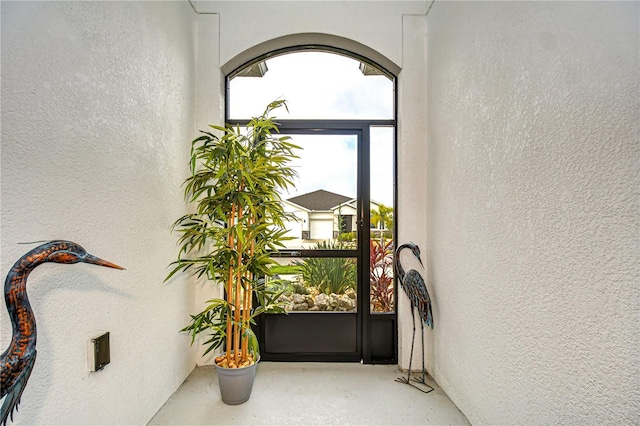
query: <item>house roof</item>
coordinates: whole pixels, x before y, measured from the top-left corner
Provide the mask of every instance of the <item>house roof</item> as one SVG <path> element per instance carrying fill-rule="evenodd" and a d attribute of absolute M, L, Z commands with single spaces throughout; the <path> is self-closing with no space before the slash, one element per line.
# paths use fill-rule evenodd
<path fill-rule="evenodd" d="M 286 200 L 292 203 L 310 210 L 319 211 L 327 211 L 343 203 L 353 200 L 353 198 L 334 193 L 324 190 L 319 190 L 291 198 Z"/>

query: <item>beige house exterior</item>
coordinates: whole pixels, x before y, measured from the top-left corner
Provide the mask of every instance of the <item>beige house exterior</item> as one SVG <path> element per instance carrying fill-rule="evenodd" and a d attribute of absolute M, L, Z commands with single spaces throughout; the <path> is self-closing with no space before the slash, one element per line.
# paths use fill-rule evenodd
<path fill-rule="evenodd" d="M 294 215 L 297 219 L 286 221 L 288 236 L 293 238 L 286 243 L 288 248 L 312 248 L 319 242 L 338 238 L 339 231 L 346 232 L 352 232 L 356 231 L 357 213 L 356 199 L 323 190 L 319 190 L 291 198 L 284 201 L 285 211 Z M 370 209 L 377 209 L 380 204 L 372 200 Z"/>

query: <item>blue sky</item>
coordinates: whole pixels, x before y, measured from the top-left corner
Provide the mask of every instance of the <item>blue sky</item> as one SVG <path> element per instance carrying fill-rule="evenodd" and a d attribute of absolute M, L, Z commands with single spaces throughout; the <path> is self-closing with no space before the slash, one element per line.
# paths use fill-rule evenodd
<path fill-rule="evenodd" d="M 261 114 L 267 104 L 277 99 L 286 99 L 290 113 L 283 109 L 277 110 L 273 115 L 284 119 L 317 118 L 346 119 L 390 119 L 394 117 L 393 105 L 394 93 L 393 82 L 384 76 L 365 76 L 360 72 L 358 61 L 336 54 L 320 52 L 301 52 L 281 56 L 267 60 L 268 72 L 261 78 L 237 77 L 230 82 L 230 118 L 248 118 Z M 356 198 L 356 137 L 347 135 L 294 135 L 294 141 L 304 146 L 299 159 L 294 164 L 300 175 L 296 188 L 283 196 L 288 198 L 319 189 L 323 189 Z M 371 199 L 389 205 L 393 205 L 393 130 L 389 128 L 373 128 L 371 136 Z"/>

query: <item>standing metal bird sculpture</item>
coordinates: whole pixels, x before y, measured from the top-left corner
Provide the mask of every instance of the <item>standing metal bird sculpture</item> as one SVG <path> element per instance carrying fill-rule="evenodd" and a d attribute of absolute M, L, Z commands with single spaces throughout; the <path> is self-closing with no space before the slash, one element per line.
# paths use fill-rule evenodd
<path fill-rule="evenodd" d="M 1 398 L 6 396 L 0 410 L 0 423 L 5 425 L 10 414 L 13 422 L 13 410 L 16 409 L 31 373 L 36 359 L 36 321 L 27 296 L 26 287 L 28 276 L 37 266 L 48 262 L 70 264 L 81 262 L 118 269 L 125 269 L 119 266 L 91 255 L 78 244 L 68 241 L 59 240 L 46 243 L 33 249 L 20 258 L 12 267 L 5 280 L 4 293 L 6 303 L 12 326 L 12 338 L 9 346 L 2 354 L 0 358 L 0 382 Z"/>
<path fill-rule="evenodd" d="M 431 301 L 425 282 L 419 272 L 413 269 L 406 272 L 400 260 L 400 252 L 408 247 L 423 267 L 420 257 L 420 248 L 415 244 L 411 242 L 400 245 L 396 250 L 394 258 L 395 268 L 402 288 L 407 295 L 410 301 L 413 326 L 413 332 L 408 373 L 407 378 L 402 377 L 395 380 L 410 385 L 426 393 L 433 392 L 434 388 L 426 383 L 426 373 L 424 357 L 424 323 L 433 329 L 434 325 Z M 416 328 L 414 311 L 417 308 L 421 320 L 422 352 L 422 374 L 420 379 L 412 379 L 416 382 L 423 384 L 430 389 L 426 391 L 411 384 L 411 370 Z"/>

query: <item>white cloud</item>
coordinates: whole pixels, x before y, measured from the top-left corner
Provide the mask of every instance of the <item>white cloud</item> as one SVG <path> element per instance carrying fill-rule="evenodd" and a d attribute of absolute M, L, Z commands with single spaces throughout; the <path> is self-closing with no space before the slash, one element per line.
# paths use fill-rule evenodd
<path fill-rule="evenodd" d="M 359 62 L 339 55 L 321 52 L 302 52 L 284 55 L 267 60 L 269 71 L 261 78 L 240 77 L 232 79 L 230 83 L 230 118 L 240 119 L 260 115 L 267 104 L 277 99 L 285 99 L 288 103 L 290 114 L 285 111 L 277 111 L 277 117 L 291 119 L 308 118 L 328 118 L 389 119 L 393 118 L 393 82 L 383 76 L 365 76 L 358 70 Z"/>
<path fill-rule="evenodd" d="M 357 140 L 355 135 L 293 135 L 293 142 L 304 148 L 298 153 L 301 158 L 291 163 L 299 174 L 295 188 L 292 188 L 285 198 L 289 198 L 321 189 L 351 197 L 356 198 L 357 154 L 356 150 Z"/>
<path fill-rule="evenodd" d="M 392 81 L 383 76 L 364 76 L 359 69 L 359 62 L 350 58 L 326 52 L 299 52 L 268 59 L 267 64 L 269 71 L 261 78 L 238 77 L 230 81 L 230 119 L 244 119 L 260 115 L 267 104 L 277 99 L 286 99 L 290 114 L 282 108 L 273 114 L 279 119 L 393 119 L 394 86 Z M 355 135 L 294 135 L 293 140 L 304 148 L 300 159 L 293 164 L 300 174 L 296 187 L 282 197 L 288 198 L 321 189 L 356 198 L 357 152 L 357 139 Z M 393 128 L 373 128 L 371 134 L 371 199 L 393 206 Z"/>
<path fill-rule="evenodd" d="M 392 127 L 375 127 L 371 129 L 370 146 L 370 187 L 371 199 L 375 201 L 380 202 L 390 207 L 393 207 L 394 185 L 393 173 L 394 167 L 394 133 Z"/>

